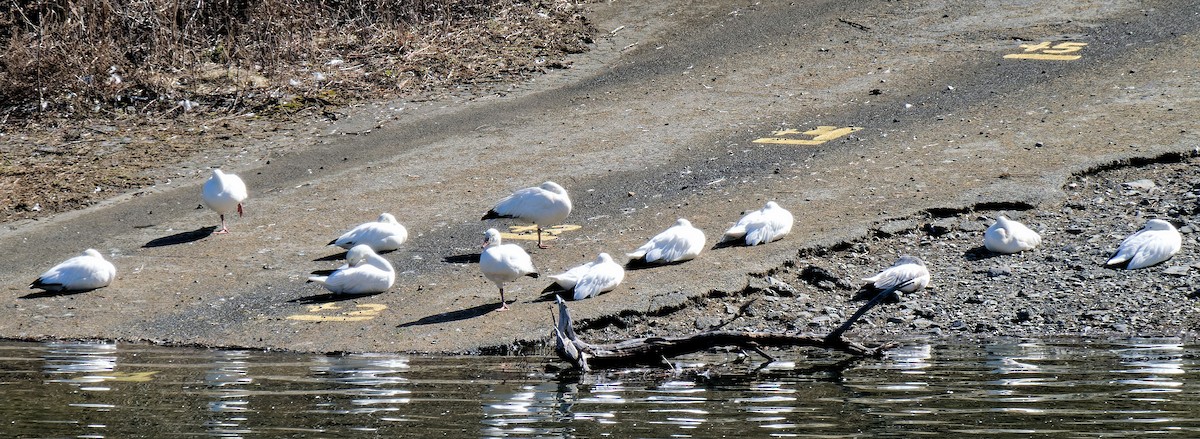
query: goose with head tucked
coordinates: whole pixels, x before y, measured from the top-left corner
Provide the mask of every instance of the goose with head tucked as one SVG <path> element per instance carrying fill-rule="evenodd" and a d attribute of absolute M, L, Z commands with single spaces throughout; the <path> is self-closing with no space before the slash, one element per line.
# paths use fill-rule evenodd
<path fill-rule="evenodd" d="M 573 289 L 577 283 L 594 265 L 598 263 L 597 259 L 569 269 L 567 271 L 557 274 L 547 276 L 561 288 L 568 291 Z"/>
<path fill-rule="evenodd" d="M 744 239 L 746 246 L 753 246 L 770 242 L 781 239 L 790 232 L 794 222 L 793 215 L 787 210 L 781 207 L 775 201 L 770 201 L 761 209 L 753 211 L 746 214 L 733 226 L 725 232 L 722 238 L 722 242 L 738 239 Z"/>
<path fill-rule="evenodd" d="M 334 240 L 330 241 L 329 245 L 334 245 L 345 249 L 349 249 L 357 245 L 368 245 L 376 252 L 381 252 L 399 249 L 402 244 L 407 240 L 408 233 L 405 227 L 396 221 L 394 216 L 389 213 L 382 213 L 376 221 L 361 224 Z"/>
<path fill-rule="evenodd" d="M 640 261 L 652 264 L 666 264 L 691 260 L 698 256 L 703 249 L 707 238 L 702 231 L 694 226 L 686 219 L 680 217 L 675 224 L 652 238 L 646 243 L 626 255 L 633 261 Z"/>
<path fill-rule="evenodd" d="M 114 279 L 116 275 L 115 266 L 104 258 L 97 250 L 88 248 L 81 255 L 70 258 L 46 271 L 29 285 L 31 289 L 40 289 L 52 292 L 79 292 L 92 290 L 108 286 Z"/>
<path fill-rule="evenodd" d="M 370 294 L 383 292 L 391 288 L 395 280 L 395 272 L 391 264 L 384 258 L 375 253 L 369 245 L 361 244 L 353 247 L 347 252 L 346 263 L 328 276 L 317 276 L 309 277 L 308 281 L 318 283 L 331 292 L 339 294 Z"/>
<path fill-rule="evenodd" d="M 926 288 L 930 283 L 930 274 L 925 264 L 918 256 L 905 255 L 898 258 L 892 266 L 872 276 L 863 279 L 867 284 L 860 289 L 856 299 L 871 297 L 881 292 L 903 284 L 897 291 L 908 293 L 914 292 Z"/>
<path fill-rule="evenodd" d="M 1121 242 L 1117 251 L 1104 265 L 1109 266 L 1122 266 L 1126 269 L 1131 270 L 1152 266 L 1168 260 L 1181 249 L 1182 239 L 1181 235 L 1171 223 L 1158 219 L 1151 219 L 1138 231 L 1127 237 Z"/>
<path fill-rule="evenodd" d="M 985 231 L 983 241 L 985 248 L 993 253 L 1010 254 L 1033 249 L 1040 244 L 1042 239 L 1039 234 L 1018 221 L 1011 220 L 1002 215 L 997 218 L 996 222 Z"/>
<path fill-rule="evenodd" d="M 529 255 L 520 246 L 513 244 L 503 244 L 500 232 L 495 229 L 488 229 L 485 233 L 484 249 L 480 256 L 480 269 L 484 276 L 498 287 L 500 295 L 500 306 L 498 310 L 503 311 L 508 309 L 505 297 L 505 283 L 514 281 L 524 276 L 535 278 L 539 275 Z"/>
<path fill-rule="evenodd" d="M 558 184 L 551 181 L 546 181 L 539 186 L 526 188 L 519 190 L 497 202 L 480 220 L 485 220 L 499 218 L 513 218 L 532 223 L 536 226 L 539 248 L 546 249 L 542 239 L 543 227 L 558 224 L 567 218 L 572 209 L 572 203 L 566 190 Z"/>
<path fill-rule="evenodd" d="M 205 205 L 219 214 L 222 228 L 214 233 L 219 234 L 229 233 L 224 219 L 227 214 L 237 213 L 239 217 L 243 215 L 243 208 L 242 203 L 248 196 L 247 188 L 241 178 L 234 174 L 226 174 L 220 169 L 214 168 L 209 179 L 204 184 L 202 190 L 202 200 Z"/>
<path fill-rule="evenodd" d="M 580 300 L 591 297 L 595 297 L 601 294 L 615 289 L 623 280 L 625 276 L 624 267 L 614 261 L 610 255 L 602 252 L 594 261 L 587 265 L 589 269 L 578 279 L 573 288 L 573 300 Z"/>

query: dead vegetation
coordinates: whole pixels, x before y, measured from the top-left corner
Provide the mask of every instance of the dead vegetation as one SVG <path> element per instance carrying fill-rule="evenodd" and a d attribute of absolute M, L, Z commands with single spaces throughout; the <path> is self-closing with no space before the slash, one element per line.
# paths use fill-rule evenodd
<path fill-rule="evenodd" d="M 274 0 L 174 1 L 164 0 L 9 0 L 0 10 L 0 150 L 0 214 L 5 222 L 81 207 L 108 194 L 152 183 L 145 171 L 212 145 L 213 136 L 235 137 L 239 130 L 224 116 L 252 114 L 257 117 L 281 119 L 313 105 L 336 106 L 356 101 L 425 96 L 462 85 L 510 81 L 544 69 L 565 67 L 564 55 L 586 50 L 592 31 L 574 1 L 456 0 L 367 0 L 333 1 Z M 219 118 L 221 129 L 187 129 Z"/>

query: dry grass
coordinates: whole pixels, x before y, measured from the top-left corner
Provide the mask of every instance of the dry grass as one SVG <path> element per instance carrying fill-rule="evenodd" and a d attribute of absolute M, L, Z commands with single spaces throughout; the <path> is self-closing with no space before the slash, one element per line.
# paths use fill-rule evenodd
<path fill-rule="evenodd" d="M 98 192 L 127 189 L 152 183 L 144 170 L 198 150 L 207 142 L 179 140 L 191 134 L 178 128 L 189 120 L 249 113 L 278 118 L 317 102 L 322 105 L 428 94 L 456 85 L 511 80 L 546 68 L 561 67 L 564 54 L 585 51 L 593 31 L 572 0 L 531 1 L 503 0 L 56 0 L 8 0 L 0 8 L 0 133 L 0 218 L 5 222 L 79 207 L 106 195 Z M 114 135 L 126 140 L 112 143 Z"/>

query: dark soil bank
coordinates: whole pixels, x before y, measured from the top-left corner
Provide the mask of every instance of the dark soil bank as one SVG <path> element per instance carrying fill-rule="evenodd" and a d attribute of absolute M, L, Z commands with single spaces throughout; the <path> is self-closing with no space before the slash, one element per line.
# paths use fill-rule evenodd
<path fill-rule="evenodd" d="M 871 238 L 844 244 L 833 250 L 802 251 L 796 261 L 755 279 L 743 292 L 714 292 L 679 309 L 657 316 L 629 316 L 592 323 L 582 336 L 595 342 L 654 335 L 663 336 L 680 335 L 710 329 L 828 333 L 863 303 L 850 300 L 863 278 L 888 267 L 899 255 L 912 254 L 924 258 L 932 274 L 931 287 L 872 310 L 847 336 L 881 340 L 918 336 L 1052 336 L 1056 335 L 1111 337 L 1146 336 L 1195 336 L 1200 319 L 1195 311 L 1197 296 L 1197 203 L 1200 187 L 1197 159 L 1170 157 L 1154 163 L 1124 164 L 1073 178 L 1066 187 L 1067 199 L 1060 205 L 1021 210 L 973 211 L 881 223 Z M 1167 262 L 1140 270 L 1113 269 L 1102 266 L 1125 236 L 1138 230 L 1148 219 L 1163 218 L 1175 223 L 1184 237 L 1182 250 Z M 1031 251 L 1010 255 L 992 254 L 982 247 L 982 234 L 1000 213 L 1023 222 L 1043 236 L 1043 244 Z"/>

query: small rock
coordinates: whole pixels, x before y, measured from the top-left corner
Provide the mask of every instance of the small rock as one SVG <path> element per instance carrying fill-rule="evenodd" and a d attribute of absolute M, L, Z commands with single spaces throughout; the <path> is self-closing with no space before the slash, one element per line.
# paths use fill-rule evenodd
<path fill-rule="evenodd" d="M 1185 276 L 1189 274 L 1190 268 L 1189 266 L 1178 265 L 1169 267 L 1162 272 L 1165 274 L 1177 276 Z"/>
<path fill-rule="evenodd" d="M 1012 275 L 1012 268 L 1006 265 L 1000 265 L 1002 266 L 993 267 L 989 268 L 987 272 L 988 277 L 1008 276 Z"/>
<path fill-rule="evenodd" d="M 1147 179 L 1141 179 L 1139 180 L 1122 183 L 1122 186 L 1128 189 L 1144 191 L 1158 187 L 1153 180 Z"/>
<path fill-rule="evenodd" d="M 720 319 L 712 316 L 702 316 L 696 318 L 694 324 L 696 328 L 700 330 L 704 330 L 712 328 L 717 326 L 721 324 Z"/>
<path fill-rule="evenodd" d="M 897 235 L 909 230 L 917 228 L 916 222 L 912 220 L 898 220 L 896 221 L 890 221 L 879 226 L 878 231 L 881 235 L 888 236 Z"/>
<path fill-rule="evenodd" d="M 1026 310 L 1021 310 L 1017 312 L 1013 322 L 1025 322 L 1031 320 L 1032 316 L 1030 312 Z"/>
<path fill-rule="evenodd" d="M 975 221 L 968 220 L 964 220 L 960 222 L 958 227 L 960 231 L 969 232 L 982 232 L 986 230 L 988 226 L 982 223 Z"/>
<path fill-rule="evenodd" d="M 951 231 L 956 226 L 948 219 L 943 219 L 941 220 L 937 220 L 927 224 L 922 227 L 923 230 L 930 235 L 935 237 L 943 235 Z"/>
<path fill-rule="evenodd" d="M 965 330 L 967 329 L 967 325 L 962 320 L 957 320 L 955 321 L 950 324 L 949 329 L 958 331 Z"/>

